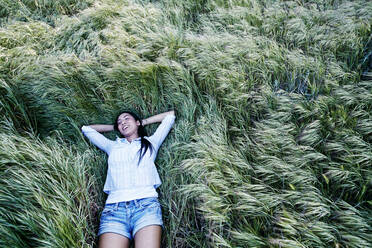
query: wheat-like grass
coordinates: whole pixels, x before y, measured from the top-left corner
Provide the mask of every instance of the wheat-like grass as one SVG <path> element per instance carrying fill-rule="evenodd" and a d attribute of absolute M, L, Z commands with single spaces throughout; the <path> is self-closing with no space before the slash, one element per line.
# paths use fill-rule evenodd
<path fill-rule="evenodd" d="M 219 1 L 176 0 L 19 1 L 0 0 L 0 113 L 3 117 L 0 124 L 0 247 L 96 247 L 99 218 L 105 198 L 102 191 L 107 162 L 104 153 L 91 146 L 79 131 L 82 124 L 111 123 L 120 109 L 133 108 L 144 117 L 175 108 L 178 117 L 175 126 L 162 146 L 156 162 L 163 184 L 159 191 L 165 226 L 162 243 L 165 247 L 369 247 L 371 243 L 371 194 L 372 84 L 367 75 L 361 82 L 361 73 L 368 75 L 371 48 L 372 6 L 370 1 L 318 0 L 305 1 L 239 0 Z M 155 132 L 156 124 L 146 127 L 149 133 Z M 107 137 L 115 138 L 115 132 Z"/>

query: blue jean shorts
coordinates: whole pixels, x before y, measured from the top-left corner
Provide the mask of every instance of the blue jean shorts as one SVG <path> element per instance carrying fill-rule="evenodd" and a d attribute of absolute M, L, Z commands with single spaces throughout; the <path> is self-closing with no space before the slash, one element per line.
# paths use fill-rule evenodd
<path fill-rule="evenodd" d="M 157 197 L 149 197 L 147 198 L 137 199 L 130 201 L 124 201 L 116 203 L 110 203 L 106 204 L 100 218 L 100 224 L 98 234 L 98 236 L 104 233 L 109 232 L 120 234 L 132 240 L 137 231 L 143 227 L 150 225 L 159 225 L 164 228 L 163 224 L 162 217 L 161 207 Z"/>

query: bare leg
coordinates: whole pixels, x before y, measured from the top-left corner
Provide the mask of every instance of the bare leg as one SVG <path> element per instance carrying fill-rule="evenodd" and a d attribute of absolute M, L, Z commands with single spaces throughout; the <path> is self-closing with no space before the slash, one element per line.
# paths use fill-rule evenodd
<path fill-rule="evenodd" d="M 135 248 L 160 248 L 161 241 L 161 237 L 162 229 L 160 225 L 150 225 L 142 228 L 138 231 L 136 233 L 134 238 L 135 240 Z"/>
<path fill-rule="evenodd" d="M 99 243 L 98 247 L 101 248 L 128 248 L 130 242 L 128 238 L 116 233 L 112 233 L 108 232 L 109 233 L 104 233 L 99 236 Z"/>

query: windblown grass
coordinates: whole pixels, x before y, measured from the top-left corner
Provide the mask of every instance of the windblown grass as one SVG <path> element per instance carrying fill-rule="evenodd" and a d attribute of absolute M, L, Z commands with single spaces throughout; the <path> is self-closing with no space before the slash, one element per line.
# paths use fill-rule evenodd
<path fill-rule="evenodd" d="M 229 1 L 144 1 L 121 0 L 73 1 L 0 1 L 0 113 L 4 118 L 1 123 L 0 162 L 0 247 L 96 247 L 99 218 L 105 199 L 102 189 L 106 170 L 105 155 L 86 141 L 79 131 L 82 124 L 111 123 L 119 109 L 131 107 L 146 117 L 173 108 L 177 113 L 176 124 L 163 145 L 156 161 L 163 183 L 159 190 L 165 226 L 162 247 L 370 247 L 372 242 L 371 202 L 372 176 L 371 166 L 372 154 L 372 81 L 361 81 L 361 72 L 368 70 L 371 51 L 372 4 L 368 1 L 273 1 L 269 0 Z M 156 124 L 148 127 L 149 134 L 156 129 Z"/>
<path fill-rule="evenodd" d="M 56 16 L 63 15 L 71 15 L 75 14 L 80 10 L 86 8 L 92 4 L 93 0 L 19 0 L 15 1 L 11 0 L 0 0 L 0 25 L 7 22 L 9 20 L 19 20 L 23 21 L 40 20 L 46 21 L 52 24 Z"/>
<path fill-rule="evenodd" d="M 97 180 L 93 173 L 99 169 L 88 166 L 96 159 L 104 161 L 90 152 L 78 153 L 71 148 L 58 137 L 46 139 L 42 141 L 34 137 L 31 133 L 26 136 L 17 135 L 10 122 L 3 122 L 1 137 L 1 188 L 0 192 L 1 198 L 1 217 L 2 227 L 0 231 L 1 238 L 0 245 L 6 247 L 90 247 L 94 239 L 92 227 L 96 225 L 96 220 L 92 219 L 99 209 L 96 201 L 101 198 L 95 193 L 98 189 L 98 181 L 102 184 L 102 180 Z"/>

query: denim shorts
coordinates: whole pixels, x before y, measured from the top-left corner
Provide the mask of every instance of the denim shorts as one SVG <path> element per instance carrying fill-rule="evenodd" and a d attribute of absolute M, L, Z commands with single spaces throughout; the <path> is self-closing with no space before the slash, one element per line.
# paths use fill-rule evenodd
<path fill-rule="evenodd" d="M 123 235 L 131 240 L 139 229 L 148 225 L 159 225 L 164 228 L 163 224 L 162 217 L 161 207 L 157 197 L 149 197 L 147 198 L 137 199 L 130 201 L 124 201 L 116 203 L 110 203 L 106 204 L 100 218 L 100 224 L 98 234 L 98 236 L 102 234 L 107 232 L 111 232 Z"/>

